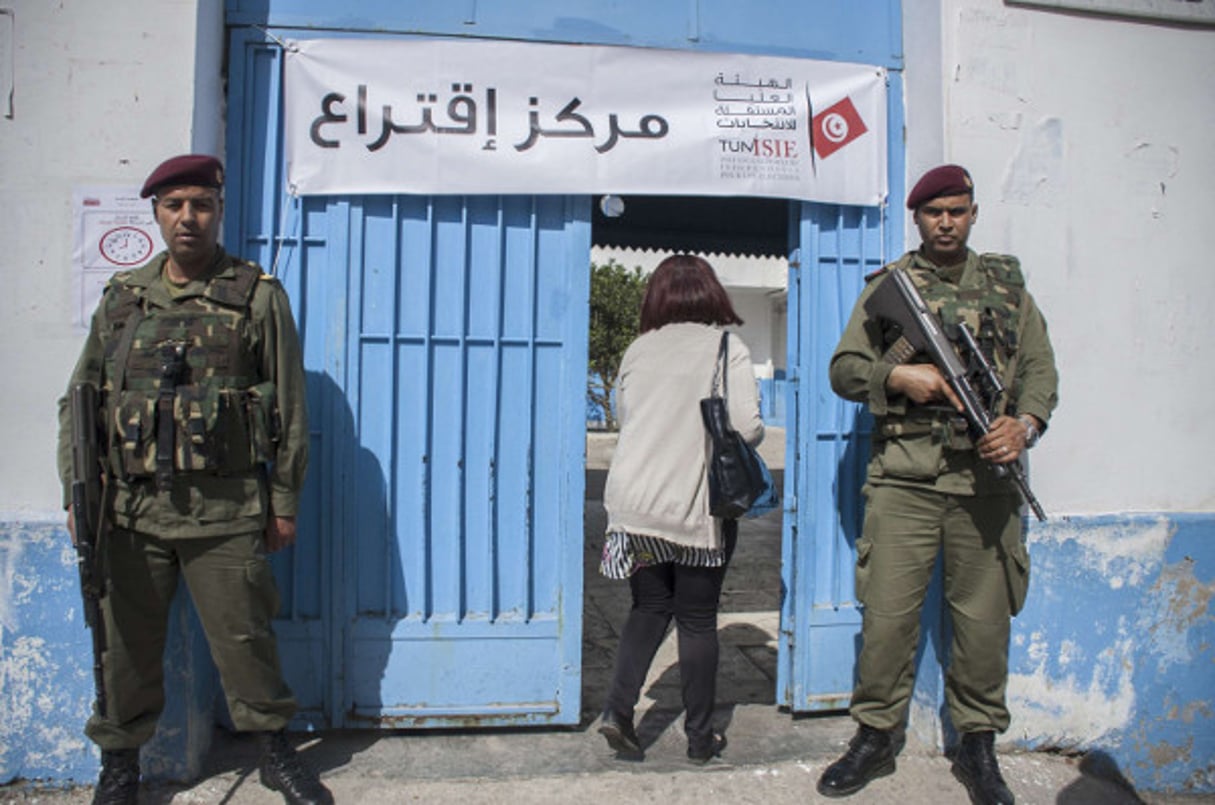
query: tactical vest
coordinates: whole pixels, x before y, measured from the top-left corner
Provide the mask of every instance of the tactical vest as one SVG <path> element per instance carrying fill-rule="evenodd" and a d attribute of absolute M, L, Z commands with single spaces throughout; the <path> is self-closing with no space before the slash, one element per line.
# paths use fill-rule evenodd
<path fill-rule="evenodd" d="M 1016 399 L 1016 390 L 1013 386 L 1021 307 L 1025 291 L 1017 257 L 987 253 L 979 257 L 979 268 L 986 281 L 977 287 L 964 288 L 940 282 L 922 283 L 922 272 L 909 272 L 925 302 L 945 327 L 962 323 L 968 326 L 988 361 L 993 364 L 1007 389 L 995 413 L 1003 413 L 1010 399 Z"/>
<path fill-rule="evenodd" d="M 272 458 L 277 434 L 277 411 L 274 384 L 260 381 L 258 362 L 247 346 L 249 309 L 261 272 L 255 265 L 233 262 L 234 276 L 213 276 L 202 294 L 165 308 L 149 304 L 141 287 L 126 284 L 120 275 L 106 293 L 107 317 L 113 327 L 106 344 L 103 390 L 106 400 L 111 465 L 118 476 L 130 480 L 154 477 L 161 492 L 167 490 L 175 473 L 245 474 Z"/>
<path fill-rule="evenodd" d="M 992 415 L 1015 414 L 1015 401 L 1019 394 L 1015 378 L 1021 310 L 1025 292 L 1023 277 L 1016 257 L 989 253 L 980 255 L 978 268 L 984 280 L 978 286 L 966 288 L 943 282 L 925 282 L 925 272 L 912 269 L 908 273 L 928 307 L 938 318 L 944 327 L 966 323 L 988 360 L 995 368 L 1005 387 Z M 965 419 L 943 406 L 912 408 L 906 416 L 889 413 L 877 418 L 874 435 L 880 439 L 934 433 L 940 442 L 958 450 L 970 450 L 972 446 Z M 911 268 L 912 257 L 910 253 L 889 267 Z M 885 332 L 887 342 L 898 338 L 898 332 Z"/>

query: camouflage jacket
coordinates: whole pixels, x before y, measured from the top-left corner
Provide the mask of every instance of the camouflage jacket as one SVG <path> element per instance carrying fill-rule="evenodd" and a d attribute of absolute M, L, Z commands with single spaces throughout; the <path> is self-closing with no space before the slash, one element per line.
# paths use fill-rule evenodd
<path fill-rule="evenodd" d="M 880 324 L 867 318 L 863 305 L 876 286 L 872 281 L 861 293 L 831 360 L 829 371 L 832 388 L 844 398 L 866 404 L 875 419 L 872 452 L 868 472 L 869 483 L 919 487 L 954 494 L 1017 494 L 1010 481 L 998 478 L 976 455 L 962 419 L 942 406 L 918 406 L 901 395 L 889 394 L 885 384 L 894 365 L 881 360 L 888 339 Z M 911 252 L 870 277 L 875 278 L 894 266 L 905 266 L 931 309 L 951 321 L 963 319 L 977 332 L 979 310 L 991 310 L 997 340 L 992 357 L 1007 390 L 1002 409 L 1033 415 L 1046 425 L 1057 403 L 1058 376 L 1045 320 L 1027 289 L 1015 257 L 968 252 L 966 262 L 950 267 L 936 267 L 917 252 Z"/>
<path fill-rule="evenodd" d="M 106 443 L 102 445 L 115 484 L 111 514 L 114 525 L 170 539 L 261 532 L 269 515 L 295 516 L 309 453 L 302 353 L 287 297 L 279 283 L 255 266 L 218 250 L 208 277 L 171 290 L 161 277 L 168 253 L 162 253 L 140 269 L 114 274 L 102 298 L 68 387 L 87 381 L 102 390 Z M 166 343 L 182 344 L 183 366 L 170 394 L 176 433 L 170 485 L 157 489 L 155 453 L 160 353 Z M 59 403 L 59 466 L 65 502 L 70 498 L 70 425 L 65 396 Z"/>

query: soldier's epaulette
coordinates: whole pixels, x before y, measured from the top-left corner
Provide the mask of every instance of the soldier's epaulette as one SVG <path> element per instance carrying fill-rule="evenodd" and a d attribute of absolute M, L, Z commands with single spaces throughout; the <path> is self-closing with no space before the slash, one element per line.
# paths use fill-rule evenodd
<path fill-rule="evenodd" d="M 896 266 L 896 263 L 890 263 L 864 276 L 864 281 L 867 283 L 883 275 L 892 268 Z"/>
<path fill-rule="evenodd" d="M 267 273 L 260 264 L 253 260 L 241 259 L 240 263 L 255 270 L 258 275 L 258 281 L 277 281 L 277 277 L 275 275 Z"/>
<path fill-rule="evenodd" d="M 116 304 L 116 300 L 130 302 L 130 300 L 138 298 L 140 291 L 130 285 L 129 281 L 134 274 L 134 270 L 117 271 L 111 275 L 103 289 L 102 298 L 110 305 Z"/>
<path fill-rule="evenodd" d="M 997 280 L 1007 285 L 1023 287 L 1025 283 L 1018 258 L 1014 256 L 995 253 L 984 253 L 980 255 L 981 265 Z"/>

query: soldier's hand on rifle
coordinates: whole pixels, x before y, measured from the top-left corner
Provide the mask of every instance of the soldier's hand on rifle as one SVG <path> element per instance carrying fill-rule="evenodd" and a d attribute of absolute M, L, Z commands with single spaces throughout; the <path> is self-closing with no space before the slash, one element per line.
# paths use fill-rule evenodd
<path fill-rule="evenodd" d="M 964 409 L 962 403 L 934 364 L 903 364 L 895 367 L 888 377 L 886 384 L 889 390 L 902 394 L 917 404 L 921 405 L 936 402 L 946 401 L 961 413 Z"/>
<path fill-rule="evenodd" d="M 1016 460 L 1026 448 L 1027 429 L 1025 425 L 1014 417 L 1003 415 L 993 421 L 990 431 L 976 442 L 976 448 L 981 458 L 994 464 L 1005 464 Z"/>
<path fill-rule="evenodd" d="M 294 517 L 282 517 L 271 515 L 268 521 L 265 532 L 265 541 L 267 551 L 272 553 L 290 546 L 296 541 L 296 523 Z"/>
<path fill-rule="evenodd" d="M 68 507 L 67 512 L 67 527 L 73 546 L 77 545 L 74 511 L 71 507 Z"/>

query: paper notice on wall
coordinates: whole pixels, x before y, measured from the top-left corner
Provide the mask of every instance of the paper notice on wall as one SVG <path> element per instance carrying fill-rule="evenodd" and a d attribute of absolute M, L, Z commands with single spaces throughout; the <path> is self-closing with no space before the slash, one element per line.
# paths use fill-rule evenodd
<path fill-rule="evenodd" d="M 150 200 L 139 198 L 139 188 L 131 186 L 84 186 L 73 188 L 74 245 L 73 249 L 74 327 L 80 331 L 87 331 L 90 320 L 107 282 L 114 272 L 141 266 L 165 247 L 152 212 Z"/>

